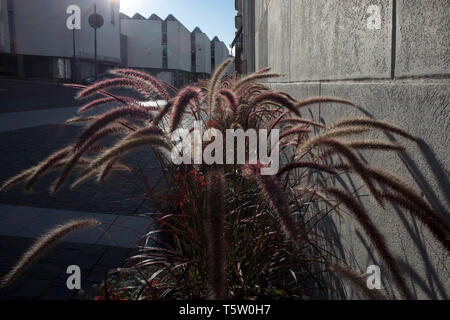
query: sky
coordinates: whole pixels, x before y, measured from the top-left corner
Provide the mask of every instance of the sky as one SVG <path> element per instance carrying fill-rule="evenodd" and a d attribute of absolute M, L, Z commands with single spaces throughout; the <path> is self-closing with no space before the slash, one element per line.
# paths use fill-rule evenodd
<path fill-rule="evenodd" d="M 154 13 L 164 19 L 170 14 L 174 15 L 183 25 L 191 31 L 198 26 L 211 40 L 216 36 L 229 47 L 235 36 L 235 31 L 234 18 L 236 14 L 234 7 L 235 0 L 121 0 L 121 11 L 129 16 L 133 16 L 137 12 L 147 18 Z"/>

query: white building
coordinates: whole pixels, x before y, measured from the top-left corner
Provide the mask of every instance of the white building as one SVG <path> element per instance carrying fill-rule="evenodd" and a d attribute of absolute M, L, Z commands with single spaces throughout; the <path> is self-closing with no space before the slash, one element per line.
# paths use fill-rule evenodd
<path fill-rule="evenodd" d="M 136 15 L 132 18 L 129 18 L 122 14 L 121 23 L 121 33 L 126 36 L 127 48 L 127 66 L 132 68 L 153 69 L 161 70 L 163 66 L 162 63 L 162 19 L 156 15 L 152 15 L 149 19 L 146 19 L 141 16 Z"/>
<path fill-rule="evenodd" d="M 191 32 L 171 14 L 164 20 L 153 13 L 148 19 L 137 13 L 132 18 L 120 13 L 120 0 L 33 0 L 32 2 L 23 0 L 0 0 L 0 75 L 17 76 L 23 78 L 39 78 L 59 80 L 81 80 L 95 74 L 94 51 L 94 30 L 88 23 L 89 16 L 95 11 L 104 18 L 104 24 L 97 32 L 97 72 L 102 73 L 119 66 L 141 69 L 180 88 L 200 78 L 207 78 L 218 65 L 230 55 L 226 45 L 216 37 L 212 41 L 198 27 Z"/>
<path fill-rule="evenodd" d="M 216 35 L 211 42 L 211 58 L 212 72 L 225 60 L 230 57 L 230 54 L 228 48 L 224 42 L 219 40 L 219 39 Z M 231 75 L 234 73 L 234 69 L 235 69 L 234 63 L 232 63 L 225 72 Z"/>
<path fill-rule="evenodd" d="M 197 26 L 193 31 L 191 36 L 192 58 L 192 72 L 196 74 L 196 78 L 207 78 L 211 73 L 211 41 L 206 34 L 201 31 Z"/>
<path fill-rule="evenodd" d="M 95 73 L 94 54 L 94 29 L 89 26 L 88 19 L 96 7 L 97 12 L 103 16 L 104 24 L 97 32 L 97 56 L 99 63 L 99 72 L 120 64 L 121 60 L 120 29 L 119 13 L 120 5 L 120 0 L 36 0 L 31 1 L 16 0 L 0 0 L 1 5 L 0 22 L 0 52 L 7 54 L 1 57 L 10 64 L 14 66 L 17 75 L 24 77 L 31 77 L 61 79 L 70 79 L 72 75 L 74 55 L 76 59 L 76 71 L 78 80 Z M 80 10 L 80 29 L 74 32 L 68 28 L 68 20 L 73 21 L 71 17 L 76 12 L 67 9 L 75 4 Z"/>
<path fill-rule="evenodd" d="M 255 71 L 255 61 L 256 55 L 261 55 L 263 50 L 255 50 L 255 39 L 258 37 L 263 35 L 264 31 L 259 25 L 255 27 L 255 0 L 235 0 L 235 8 L 237 12 L 237 16 L 235 17 L 236 37 L 232 45 L 235 49 L 236 61 L 236 68 L 239 73 L 244 74 L 249 74 Z M 263 40 L 260 43 L 261 46 L 265 44 Z M 257 33 L 255 29 L 259 30 Z M 260 58 L 264 60 L 264 57 Z"/>
<path fill-rule="evenodd" d="M 169 15 L 163 22 L 163 68 L 166 69 L 171 70 L 173 75 L 172 83 L 176 86 L 180 86 L 193 80 L 193 77 L 191 71 L 191 32 L 172 15 Z"/>

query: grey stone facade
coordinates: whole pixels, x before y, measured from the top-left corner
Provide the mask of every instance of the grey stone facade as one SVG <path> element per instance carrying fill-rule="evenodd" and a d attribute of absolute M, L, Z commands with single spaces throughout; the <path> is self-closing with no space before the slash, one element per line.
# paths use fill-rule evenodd
<path fill-rule="evenodd" d="M 450 16 L 448 0 L 394 0 L 390 1 L 356 0 L 255 0 L 254 25 L 256 70 L 268 66 L 275 72 L 284 73 L 284 77 L 271 80 L 270 87 L 287 92 L 299 99 L 315 96 L 335 96 L 348 99 L 357 104 L 358 110 L 335 105 L 322 105 L 311 109 L 311 113 L 317 121 L 330 124 L 344 117 L 363 116 L 388 121 L 422 139 L 418 144 L 396 139 L 408 148 L 405 153 L 362 152 L 361 156 L 373 165 L 392 172 L 407 181 L 446 221 L 450 222 L 450 185 L 449 181 L 450 163 L 450 80 Z M 379 209 L 375 203 L 363 196 L 362 201 L 383 234 L 401 265 L 409 286 L 417 297 L 425 299 L 448 298 L 450 294 L 449 256 L 421 223 L 399 208 L 388 206 L 385 210 Z M 333 220 L 337 237 L 344 251 L 345 261 L 364 274 L 368 265 L 375 264 L 382 265 L 359 225 L 349 218 Z M 387 276 L 382 279 L 385 292 L 390 297 L 398 297 Z M 360 181 L 344 179 L 340 183 L 360 187 Z M 355 299 L 358 294 L 347 287 L 344 295 Z M 371 134 L 367 138 L 395 139 L 389 136 Z M 253 54 L 248 51 L 243 53 L 244 59 Z M 248 12 L 242 16 L 250 17 Z"/>
<path fill-rule="evenodd" d="M 94 12 L 94 3 L 98 12 L 104 19 L 104 24 L 97 32 L 97 59 L 99 63 L 98 74 L 119 66 L 143 69 L 178 87 L 183 86 L 200 78 L 208 77 L 214 68 L 228 58 L 229 50 L 222 41 L 212 41 L 202 32 L 191 32 L 171 14 L 164 20 L 153 14 L 148 19 L 137 13 L 132 18 L 120 13 L 120 0 L 34 0 L 31 7 L 28 1 L 18 0 L 0 0 L 0 76 L 15 76 L 21 78 L 30 78 L 49 79 L 65 81 L 72 80 L 80 81 L 95 74 L 94 53 L 94 30 L 88 25 L 88 18 Z M 68 9 L 74 5 L 80 8 L 81 28 L 74 31 L 68 29 L 68 20 L 72 21 L 73 11 Z M 216 55 L 212 60 L 212 47 Z"/>

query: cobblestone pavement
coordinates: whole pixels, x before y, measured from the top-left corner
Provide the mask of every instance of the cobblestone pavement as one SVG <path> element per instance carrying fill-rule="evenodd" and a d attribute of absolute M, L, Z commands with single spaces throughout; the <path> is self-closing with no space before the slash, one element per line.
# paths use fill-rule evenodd
<path fill-rule="evenodd" d="M 32 81 L 26 81 L 6 79 L 0 79 L 0 114 L 10 112 L 27 111 L 45 109 L 67 107 L 80 105 L 79 101 L 73 99 L 77 91 L 76 89 L 65 87 L 61 84 L 56 83 Z"/>
<path fill-rule="evenodd" d="M 52 108 L 64 108 L 76 105 L 72 98 L 74 90 L 60 91 L 60 87 L 52 84 L 23 84 L 17 86 L 0 81 L 0 91 L 0 120 L 8 122 L 15 117 L 12 112 L 33 111 L 23 118 L 27 123 L 12 122 L 8 129 L 0 128 L 0 182 L 34 165 L 55 151 L 73 142 L 81 132 L 82 127 L 57 124 L 41 115 L 48 115 Z M 0 192 L 0 205 L 9 205 L 40 209 L 48 208 L 81 212 L 86 213 L 114 215 L 127 217 L 133 215 L 154 212 L 154 206 L 146 197 L 145 186 L 137 177 L 137 170 L 140 166 L 151 186 L 158 190 L 164 187 L 159 166 L 151 150 L 143 149 L 126 156 L 123 161 L 132 168 L 137 169 L 132 173 L 115 173 L 101 185 L 90 182 L 73 191 L 66 187 L 55 195 L 49 195 L 48 188 L 57 175 L 51 174 L 39 181 L 35 187 L 33 193 L 24 193 L 20 185 L 5 192 Z M 133 245 L 117 245 L 112 241 L 98 241 L 94 243 L 69 240 L 60 244 L 34 265 L 15 283 L 6 290 L 0 291 L 0 299 L 44 299 L 57 300 L 77 299 L 81 297 L 80 292 L 68 290 L 66 286 L 66 270 L 69 265 L 80 265 L 82 272 L 82 290 L 89 293 L 90 288 L 103 280 L 108 271 L 119 266 L 132 251 Z M 38 235 L 25 230 L 16 235 L 0 232 L 0 277 L 7 273 Z M 111 225 L 110 234 L 123 241 L 127 241 L 126 230 Z M 35 126 L 29 115 L 38 116 Z M 5 222 L 0 220 L 0 230 Z M 44 221 L 40 221 L 39 225 L 44 225 Z"/>
<path fill-rule="evenodd" d="M 145 198 L 145 186 L 136 175 L 121 172 L 117 173 L 100 185 L 94 182 L 89 182 L 75 190 L 71 190 L 66 187 L 55 195 L 49 195 L 48 188 L 57 176 L 56 173 L 48 175 L 38 182 L 33 193 L 23 193 L 22 185 L 0 193 L 0 203 L 70 210 L 88 212 L 105 213 L 126 215 L 131 214 L 151 212 L 154 208 L 153 204 Z M 73 142 L 81 132 L 82 128 L 78 126 L 52 125 L 45 125 L 36 127 L 5 132 L 0 132 L 0 146 L 1 150 L 0 165 L 0 182 L 36 164 L 58 149 Z M 156 186 L 159 182 L 158 190 L 163 187 L 159 165 L 150 149 L 146 149 L 131 153 L 125 158 L 124 162 L 134 169 L 142 167 L 151 186 Z"/>
<path fill-rule="evenodd" d="M 96 294 L 92 287 L 102 282 L 109 271 L 118 267 L 132 254 L 134 249 L 109 246 L 63 242 L 55 248 L 24 273 L 20 278 L 9 287 L 0 292 L 0 300 L 58 300 L 83 299 Z M 24 252 L 32 244 L 33 239 L 25 238 L 0 236 L 0 276 L 5 275 Z M 81 270 L 81 291 L 68 289 L 66 283 L 69 274 L 65 273 L 69 265 L 78 265 Z"/>

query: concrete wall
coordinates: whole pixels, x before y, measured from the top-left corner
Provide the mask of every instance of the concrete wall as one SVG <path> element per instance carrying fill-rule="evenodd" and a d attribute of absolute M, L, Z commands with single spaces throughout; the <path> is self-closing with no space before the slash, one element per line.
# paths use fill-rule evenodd
<path fill-rule="evenodd" d="M 88 24 L 88 17 L 93 11 L 93 1 L 89 0 L 33 0 L 32 6 L 29 1 L 13 0 L 16 39 L 15 40 L 17 54 L 63 57 L 73 57 L 72 32 L 66 26 L 66 20 L 69 16 L 66 12 L 68 5 L 78 5 L 81 9 L 81 30 L 76 30 L 76 40 L 77 56 L 85 58 L 94 58 L 94 31 Z M 112 23 L 111 8 L 111 0 L 97 0 L 97 12 L 103 15 L 105 22 L 103 27 L 97 31 L 98 47 L 98 58 L 105 61 L 120 62 L 120 31 L 119 8 L 118 2 L 114 7 L 114 24 Z"/>
<path fill-rule="evenodd" d="M 196 50 L 196 61 L 195 72 L 200 73 L 204 73 L 211 74 L 211 41 L 205 33 L 199 32 L 194 33 L 195 41 L 195 48 L 191 49 Z"/>
<path fill-rule="evenodd" d="M 255 36 L 254 38 L 256 22 L 255 21 L 255 10 L 257 5 L 259 9 L 263 5 L 265 0 L 237 0 L 240 2 L 238 5 L 240 13 L 245 15 L 242 19 L 242 35 L 241 33 L 242 48 L 243 52 L 250 53 L 241 59 L 242 67 L 242 73 L 247 74 L 252 73 L 255 69 Z"/>
<path fill-rule="evenodd" d="M 286 91 L 298 99 L 314 96 L 337 96 L 351 100 L 358 105 L 357 109 L 333 105 L 322 105 L 310 109 L 310 114 L 318 121 L 330 124 L 343 117 L 365 116 L 388 121 L 423 139 L 418 145 L 401 138 L 372 133 L 364 137 L 397 141 L 406 146 L 408 151 L 401 153 L 373 152 L 361 152 L 361 157 L 376 167 L 391 171 L 409 183 L 446 221 L 450 222 L 449 174 L 450 170 L 450 51 L 450 9 L 448 0 L 408 0 L 386 1 L 362 0 L 262 0 L 255 2 L 255 49 L 256 69 L 269 66 L 276 72 L 285 73 L 285 77 L 271 80 L 273 89 Z M 365 196 L 360 199 L 385 237 L 401 266 L 410 288 L 419 299 L 450 298 L 449 256 L 423 225 L 406 212 L 390 206 L 382 210 Z M 333 220 L 333 226 L 340 248 L 347 262 L 363 274 L 371 263 L 383 266 L 375 251 L 359 225 L 347 217 Z M 386 273 L 386 269 L 382 268 L 383 288 L 389 297 L 399 297 Z M 340 187 L 357 188 L 363 184 L 359 180 L 344 177 L 336 182 Z M 347 287 L 346 296 L 356 298 L 358 294 Z M 368 10 L 375 4 L 375 11 Z"/>
<path fill-rule="evenodd" d="M 121 19 L 121 33 L 127 36 L 127 52 L 128 66 L 136 68 L 162 68 L 162 22 L 153 20 Z"/>
<path fill-rule="evenodd" d="M 7 0 L 0 0 L 0 52 L 7 53 L 11 52 L 10 51 L 10 41 L 9 34 L 8 15 L 7 4 Z"/>
<path fill-rule="evenodd" d="M 168 69 L 175 69 L 190 72 L 191 70 L 191 34 L 189 30 L 185 27 L 178 21 L 171 21 L 167 21 L 167 40 L 168 62 Z"/>
<path fill-rule="evenodd" d="M 230 54 L 227 45 L 222 41 L 212 41 L 211 44 L 215 49 L 215 64 L 213 67 L 213 69 L 217 68 L 222 62 L 228 58 Z"/>

